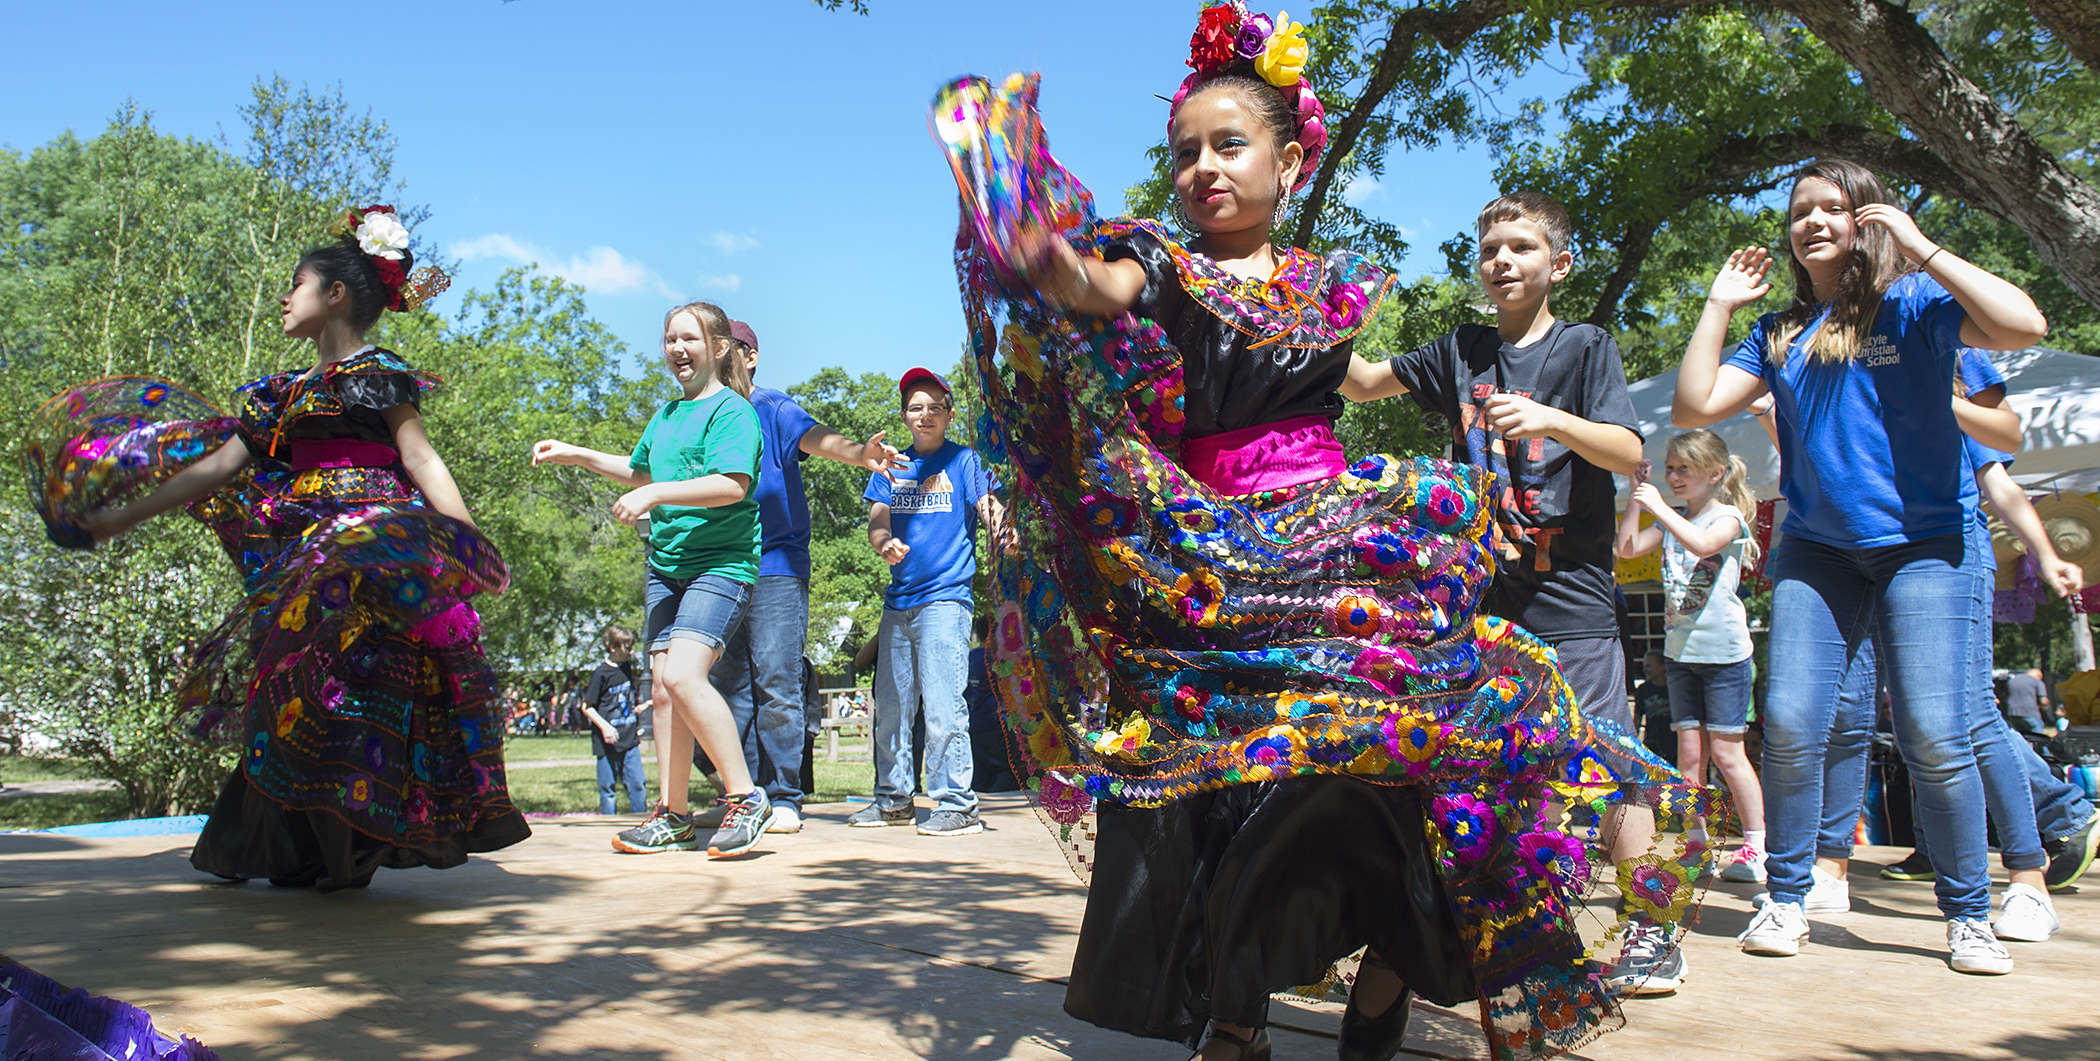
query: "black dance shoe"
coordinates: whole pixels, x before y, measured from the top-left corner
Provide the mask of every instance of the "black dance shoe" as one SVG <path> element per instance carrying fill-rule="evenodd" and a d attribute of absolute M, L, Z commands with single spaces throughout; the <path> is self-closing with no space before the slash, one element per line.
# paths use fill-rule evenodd
<path fill-rule="evenodd" d="M 1271 1039 L 1268 1030 L 1264 1027 L 1255 1030 L 1250 1038 L 1245 1040 L 1221 1031 L 1211 1030 L 1198 1050 L 1198 1054 L 1213 1041 L 1222 1040 L 1235 1046 L 1238 1051 L 1233 1061 L 1271 1061 Z"/>
<path fill-rule="evenodd" d="M 1341 1061 L 1392 1061 L 1404 1043 L 1411 1009 L 1412 991 L 1403 984 L 1400 993 L 1383 1014 L 1375 1017 L 1364 1014 L 1354 996 L 1354 988 L 1342 1019 L 1338 1039 L 1338 1053 Z M 1392 967 L 1382 960 L 1367 954 L 1362 960 L 1363 965 L 1392 971 Z"/>

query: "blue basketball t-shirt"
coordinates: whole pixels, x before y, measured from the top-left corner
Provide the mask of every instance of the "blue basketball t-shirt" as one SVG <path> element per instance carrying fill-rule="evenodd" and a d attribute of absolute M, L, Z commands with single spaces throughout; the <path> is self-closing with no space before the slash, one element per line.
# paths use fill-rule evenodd
<path fill-rule="evenodd" d="M 1767 359 L 1768 338 L 1780 315 L 1764 315 L 1724 363 L 1763 378 L 1774 395 L 1782 464 L 1782 492 L 1789 506 L 1782 533 L 1842 548 L 1874 548 L 1965 532 L 1976 506 L 1977 488 L 1962 455 L 1962 434 L 1952 413 L 1953 381 L 1965 312 L 1941 284 L 1922 272 L 1900 277 L 1885 294 L 1875 324 L 1852 362 L 1818 362 L 1806 345 L 1826 319 L 1820 315 L 1791 342 L 1783 366 Z"/>
<path fill-rule="evenodd" d="M 759 576 L 791 576 L 806 579 L 810 577 L 809 547 L 811 526 L 800 462 L 808 456 L 800 448 L 801 440 L 817 422 L 791 397 L 777 390 L 754 388 L 750 399 L 758 414 L 765 440 L 754 493 L 759 506 L 762 536 Z"/>
<path fill-rule="evenodd" d="M 862 499 L 890 506 L 892 533 L 911 549 L 905 559 L 891 568 L 892 582 L 885 592 L 885 607 L 904 611 L 941 601 L 973 602 L 972 585 L 976 569 L 975 542 L 976 504 L 1000 487 L 974 450 L 946 440 L 940 449 L 927 456 L 910 447 L 903 452 L 910 465 L 893 471 L 894 480 L 879 474 L 872 475 Z"/>

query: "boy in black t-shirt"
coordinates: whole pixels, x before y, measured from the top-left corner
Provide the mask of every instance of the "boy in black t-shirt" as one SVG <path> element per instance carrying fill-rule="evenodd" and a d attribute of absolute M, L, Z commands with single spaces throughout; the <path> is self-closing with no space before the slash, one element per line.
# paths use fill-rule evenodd
<path fill-rule="evenodd" d="M 605 657 L 590 677 L 583 694 L 582 710 L 592 727 L 592 749 L 596 762 L 601 814 L 610 815 L 616 812 L 615 785 L 625 785 L 631 814 L 646 813 L 646 784 L 639 739 L 640 719 L 636 709 L 632 655 L 635 637 L 632 631 L 616 625 L 604 631 Z"/>
<path fill-rule="evenodd" d="M 1422 407 L 1445 417 L 1454 429 L 1450 458 L 1495 472 L 1493 505 L 1502 563 L 1486 602 L 1490 611 L 1520 625 L 1555 648 L 1561 669 L 1586 716 L 1615 724 L 1620 734 L 1639 740 L 1627 693 L 1626 668 L 1614 606 L 1615 473 L 1628 474 L 1642 458 L 1642 440 L 1617 345 L 1596 325 L 1558 321 L 1549 309 L 1550 288 L 1572 270 L 1571 222 L 1560 204 L 1537 192 L 1499 196 L 1479 214 L 1477 270 L 1496 313 L 1496 326 L 1464 325 L 1418 349 L 1374 365 L 1355 355 L 1342 395 L 1356 402 L 1410 393 Z M 1663 961 L 1664 939 L 1651 939 L 1636 926 L 1620 964 L 1654 951 L 1643 979 L 1627 985 L 1639 994 L 1673 990 L 1683 973 L 1681 958 Z M 1630 805 L 1612 813 L 1612 857 L 1619 862 L 1646 853 L 1655 831 L 1652 809 Z"/>

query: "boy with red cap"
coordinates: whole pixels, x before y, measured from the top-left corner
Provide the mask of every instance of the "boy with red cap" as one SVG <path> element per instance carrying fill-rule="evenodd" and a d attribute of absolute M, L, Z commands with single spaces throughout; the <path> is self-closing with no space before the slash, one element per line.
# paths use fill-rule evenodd
<path fill-rule="evenodd" d="M 974 789 L 966 696 L 976 564 L 974 534 L 980 519 L 997 541 L 1006 539 L 1004 508 L 993 494 L 1000 486 L 974 450 L 946 439 L 954 414 L 951 389 L 940 376 L 925 368 L 912 368 L 899 382 L 903 413 L 914 440 L 903 468 L 871 478 L 862 498 L 870 504 L 870 543 L 893 570 L 877 639 L 882 657 L 875 687 L 875 790 L 873 803 L 847 819 L 856 828 L 914 823 L 910 708 L 923 708 L 926 724 L 926 789 L 936 806 L 917 830 L 924 835 L 949 836 L 982 832 Z"/>

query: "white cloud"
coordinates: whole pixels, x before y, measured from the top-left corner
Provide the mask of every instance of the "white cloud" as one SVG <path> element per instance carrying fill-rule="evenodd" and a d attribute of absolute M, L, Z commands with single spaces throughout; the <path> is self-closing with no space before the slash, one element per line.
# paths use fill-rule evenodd
<path fill-rule="evenodd" d="M 454 244 L 447 249 L 463 261 L 487 258 L 506 260 L 516 264 L 538 264 L 555 275 L 599 294 L 620 295 L 651 290 L 670 299 L 679 295 L 644 265 L 627 258 L 615 249 L 607 246 L 590 247 L 583 255 L 563 258 L 535 245 L 519 241 L 507 234 L 498 233 L 481 236 Z"/>
<path fill-rule="evenodd" d="M 699 281 L 702 286 L 732 291 L 740 290 L 741 284 L 741 277 L 736 274 L 727 274 L 720 276 L 702 276 Z"/>
<path fill-rule="evenodd" d="M 761 244 L 755 237 L 722 231 L 717 231 L 708 237 L 708 242 L 725 255 L 735 254 L 740 251 L 757 249 Z"/>
<path fill-rule="evenodd" d="M 1381 184 L 1372 174 L 1360 173 L 1351 178 L 1342 191 L 1342 197 L 1349 206 L 1360 207 L 1381 190 Z"/>

